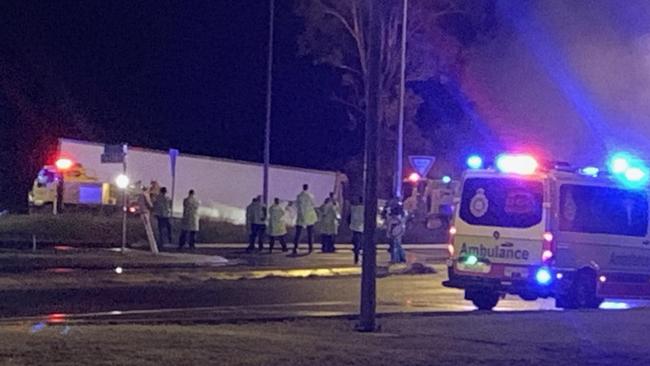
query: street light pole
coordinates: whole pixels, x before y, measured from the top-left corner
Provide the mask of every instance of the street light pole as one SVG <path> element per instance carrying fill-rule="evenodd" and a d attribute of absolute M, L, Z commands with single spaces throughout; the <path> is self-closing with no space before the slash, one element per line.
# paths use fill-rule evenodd
<path fill-rule="evenodd" d="M 127 230 L 128 208 L 128 202 L 127 198 L 128 192 L 128 183 L 127 168 L 126 145 L 123 145 L 124 154 L 123 159 L 123 176 L 127 177 L 125 186 L 123 187 L 122 192 L 122 237 L 121 250 L 123 254 L 126 250 L 127 242 Z"/>
<path fill-rule="evenodd" d="M 402 200 L 403 167 L 404 130 L 405 98 L 405 82 L 406 60 L 407 30 L 408 8 L 408 0 L 403 0 L 403 13 L 402 22 L 401 45 L 401 58 L 400 81 L 399 117 L 398 124 L 396 161 L 395 184 L 395 198 Z"/>
<path fill-rule="evenodd" d="M 373 332 L 376 328 L 375 320 L 376 306 L 376 245 L 375 238 L 377 222 L 378 137 L 380 84 L 380 76 L 381 18 L 384 14 L 384 1 L 366 0 L 370 13 L 368 39 L 368 75 L 366 89 L 367 103 L 365 129 L 365 156 L 366 154 L 364 232 L 360 314 L 359 323 L 357 329 L 363 332 Z"/>
<path fill-rule="evenodd" d="M 122 212 L 123 210 L 122 219 L 122 236 L 121 251 L 124 253 L 126 249 L 127 243 L 127 217 L 128 213 L 127 200 L 127 189 L 123 189 L 125 190 L 122 190 Z"/>
<path fill-rule="evenodd" d="M 271 124 L 272 100 L 272 81 L 273 59 L 274 20 L 274 0 L 269 0 L 269 30 L 268 49 L 267 72 L 267 84 L 266 107 L 265 141 L 264 148 L 263 188 L 263 198 L 265 207 L 268 207 L 269 196 L 269 177 L 270 155 Z"/>

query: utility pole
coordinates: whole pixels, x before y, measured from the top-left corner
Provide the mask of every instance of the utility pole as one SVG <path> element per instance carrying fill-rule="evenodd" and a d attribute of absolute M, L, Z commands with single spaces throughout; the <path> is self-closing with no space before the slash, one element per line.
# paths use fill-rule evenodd
<path fill-rule="evenodd" d="M 121 251 L 123 254 L 126 250 L 127 242 L 127 230 L 128 208 L 128 202 L 127 198 L 128 194 L 128 182 L 126 187 L 122 189 L 122 234 Z M 126 149 L 126 145 L 125 143 L 124 148 L 123 169 L 122 174 L 127 178 L 127 172 Z"/>
<path fill-rule="evenodd" d="M 366 158 L 365 185 L 365 193 L 364 234 L 360 313 L 360 319 L 357 329 L 362 332 L 371 332 L 376 330 L 375 318 L 376 308 L 376 246 L 375 237 L 377 222 L 378 137 L 380 84 L 380 76 L 381 18 L 384 14 L 384 0 L 366 0 L 367 5 L 370 13 L 368 39 L 368 75 L 366 89 L 367 106 L 365 128 L 365 154 Z"/>
<path fill-rule="evenodd" d="M 399 117 L 398 124 L 397 149 L 396 160 L 395 185 L 395 190 L 394 194 L 396 199 L 402 200 L 403 166 L 404 132 L 405 96 L 405 82 L 406 60 L 407 31 L 408 9 L 408 0 L 403 0 L 403 13 L 402 22 L 401 45 L 401 58 L 400 81 Z"/>
<path fill-rule="evenodd" d="M 270 156 L 271 119 L 272 105 L 272 81 L 273 59 L 274 22 L 274 0 L 269 0 L 269 30 L 268 49 L 267 72 L 267 84 L 266 107 L 265 141 L 264 148 L 263 188 L 263 198 L 265 207 L 268 207 L 269 196 L 269 178 Z"/>

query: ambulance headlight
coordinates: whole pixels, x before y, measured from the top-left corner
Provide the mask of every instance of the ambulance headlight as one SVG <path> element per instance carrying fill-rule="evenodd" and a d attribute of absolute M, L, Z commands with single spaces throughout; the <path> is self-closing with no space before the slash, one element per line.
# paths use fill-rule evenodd
<path fill-rule="evenodd" d="M 535 275 L 535 278 L 538 284 L 545 286 L 551 283 L 552 279 L 552 277 L 551 273 L 549 269 L 545 267 L 543 267 L 538 269 Z"/>

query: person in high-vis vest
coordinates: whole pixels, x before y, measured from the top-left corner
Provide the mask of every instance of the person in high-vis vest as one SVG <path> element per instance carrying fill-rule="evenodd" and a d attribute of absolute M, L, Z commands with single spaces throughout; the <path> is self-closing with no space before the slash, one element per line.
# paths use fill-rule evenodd
<path fill-rule="evenodd" d="M 405 250 L 402 247 L 402 240 L 405 233 L 406 225 L 406 214 L 401 203 L 397 200 L 393 199 L 388 204 L 386 224 L 387 234 L 390 244 L 390 263 L 402 263 L 406 262 Z"/>
<path fill-rule="evenodd" d="M 364 221 L 364 210 L 363 199 L 360 195 L 359 197 L 355 199 L 350 207 L 349 220 L 349 227 L 352 232 L 352 238 L 354 257 L 354 263 L 358 264 L 363 241 Z"/>
<path fill-rule="evenodd" d="M 296 201 L 297 217 L 295 231 L 293 254 L 297 254 L 298 247 L 303 228 L 306 228 L 308 237 L 309 253 L 313 252 L 313 229 L 318 219 L 315 207 L 314 198 L 312 194 L 308 191 L 309 187 L 306 183 L 303 186 L 303 190 L 297 197 Z"/>
<path fill-rule="evenodd" d="M 269 234 L 270 238 L 269 253 L 272 253 L 274 245 L 276 240 L 279 240 L 283 252 L 287 252 L 287 247 L 285 239 L 285 236 L 287 232 L 286 226 L 285 215 L 285 210 L 280 204 L 279 198 L 275 198 L 274 201 L 269 210 Z"/>
<path fill-rule="evenodd" d="M 266 230 L 266 209 L 262 202 L 262 196 L 256 196 L 247 208 L 247 219 L 250 226 L 249 245 L 247 248 L 248 253 L 255 249 L 255 242 L 257 239 L 258 245 L 258 250 L 261 251 L 263 250 L 264 235 Z"/>
<path fill-rule="evenodd" d="M 172 200 L 166 195 L 167 191 L 167 187 L 161 187 L 158 195 L 153 203 L 153 213 L 156 218 L 159 236 L 158 247 L 160 251 L 164 246 L 166 233 L 170 244 L 172 243 L 172 229 L 171 225 L 172 207 Z"/>
<path fill-rule="evenodd" d="M 183 215 L 181 223 L 181 233 L 179 237 L 179 249 L 183 248 L 186 243 L 188 239 L 190 250 L 195 248 L 196 235 L 200 228 L 200 219 L 199 212 L 200 202 L 196 197 L 194 190 L 190 190 L 187 197 L 183 201 Z"/>
<path fill-rule="evenodd" d="M 327 198 L 324 203 L 319 209 L 320 214 L 319 227 L 321 235 L 322 253 L 333 253 L 336 251 L 335 244 L 335 239 L 338 232 L 338 215 L 334 205 L 330 198 Z"/>

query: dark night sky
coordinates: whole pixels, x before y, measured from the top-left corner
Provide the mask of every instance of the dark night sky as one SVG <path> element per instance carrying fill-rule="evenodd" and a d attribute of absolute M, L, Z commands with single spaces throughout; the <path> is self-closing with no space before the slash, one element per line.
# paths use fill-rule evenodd
<path fill-rule="evenodd" d="M 0 2 L 0 205 L 8 198 L 23 202 L 38 167 L 44 163 L 47 142 L 60 135 L 159 148 L 175 147 L 187 152 L 261 162 L 265 111 L 268 5 L 266 0 L 160 1 L 147 0 L 75 1 L 8 0 Z M 462 77 L 453 89 L 430 80 L 418 86 L 424 99 L 417 118 L 423 133 L 435 131 L 445 119 L 455 120 L 457 115 L 472 115 L 473 128 L 460 139 L 452 120 L 434 144 L 445 147 L 448 141 L 467 149 L 481 150 L 480 145 L 541 151 L 548 157 L 580 164 L 602 165 L 610 153 L 623 149 L 648 157 L 650 101 L 650 4 L 647 0 L 577 2 L 569 0 L 496 1 L 497 32 L 468 53 Z M 345 110 L 328 99 L 339 81 L 333 71 L 296 56 L 296 38 L 302 30 L 302 20 L 293 15 L 293 0 L 276 0 L 276 19 L 272 151 L 272 163 L 327 169 L 341 169 L 350 156 L 361 151 L 362 141 L 347 130 Z"/>
<path fill-rule="evenodd" d="M 268 2 L 259 0 L 181 1 L 13 1 L 0 4 L 0 44 L 4 54 L 1 65 L 19 65 L 24 74 L 19 77 L 34 83 L 39 94 L 44 79 L 59 92 L 65 91 L 84 122 L 85 128 L 61 132 L 68 137 L 86 138 L 166 149 L 173 146 L 187 152 L 255 161 L 262 161 L 266 82 L 268 23 Z M 339 167 L 349 155 L 359 151 L 361 143 L 340 127 L 345 124 L 345 114 L 342 108 L 327 99 L 338 79 L 328 68 L 313 65 L 310 59 L 296 57 L 296 40 L 303 23 L 292 12 L 292 0 L 276 1 L 272 151 L 272 163 L 329 169 Z M 2 124 L 5 129 L 19 128 L 13 104 L 3 104 L 0 98 Z M 1 173 L 4 193 L 17 181 Z M 16 164 L 16 155 L 2 158 L 7 165 Z M 15 140 L 9 150 L 21 149 L 21 143 Z M 37 171 L 30 172 L 29 180 Z"/>
<path fill-rule="evenodd" d="M 172 145 L 184 151 L 260 161 L 265 110 L 268 9 L 266 1 L 252 0 L 217 1 L 112 1 L 16 2 L 3 12 L 3 40 L 19 51 L 28 62 L 47 66 L 47 73 L 57 74 L 90 123 L 96 126 L 94 136 L 110 140 L 125 140 L 133 144 L 166 148 Z M 313 66 L 309 60 L 296 57 L 296 37 L 301 29 L 301 21 L 292 14 L 292 1 L 277 1 L 273 127 L 273 162 L 327 168 L 332 161 L 345 155 L 330 148 L 328 142 L 339 140 L 346 134 L 335 127 L 344 120 L 345 114 L 327 99 L 336 78 L 326 69 Z M 318 157 L 328 155 L 327 161 Z"/>

